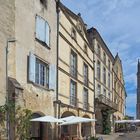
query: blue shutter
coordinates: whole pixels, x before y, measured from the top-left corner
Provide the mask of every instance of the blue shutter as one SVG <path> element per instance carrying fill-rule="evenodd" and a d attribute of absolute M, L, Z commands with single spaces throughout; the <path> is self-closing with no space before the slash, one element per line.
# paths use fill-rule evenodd
<path fill-rule="evenodd" d="M 36 61 L 35 55 L 30 52 L 29 57 L 29 81 L 35 82 L 35 59 Z"/>
<path fill-rule="evenodd" d="M 36 38 L 44 42 L 45 42 L 45 20 L 42 18 L 38 16 L 36 16 Z"/>
<path fill-rule="evenodd" d="M 48 46 L 50 47 L 50 29 L 48 23 L 46 21 L 46 41 L 45 41 Z"/>
<path fill-rule="evenodd" d="M 49 89 L 51 89 L 55 90 L 56 86 L 56 66 L 53 64 L 51 64 L 49 68 Z"/>

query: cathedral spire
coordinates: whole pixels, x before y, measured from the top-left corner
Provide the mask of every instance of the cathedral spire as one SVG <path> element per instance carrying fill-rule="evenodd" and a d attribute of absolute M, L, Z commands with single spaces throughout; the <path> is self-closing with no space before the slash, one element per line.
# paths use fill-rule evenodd
<path fill-rule="evenodd" d="M 140 73 L 140 60 L 138 58 L 138 73 Z"/>

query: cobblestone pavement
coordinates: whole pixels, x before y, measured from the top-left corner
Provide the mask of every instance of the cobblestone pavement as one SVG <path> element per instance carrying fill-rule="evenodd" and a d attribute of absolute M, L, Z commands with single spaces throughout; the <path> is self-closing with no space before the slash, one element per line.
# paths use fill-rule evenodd
<path fill-rule="evenodd" d="M 138 132 L 124 133 L 116 133 L 109 135 L 97 135 L 99 138 L 99 136 L 103 137 L 103 140 L 140 140 L 140 130 L 136 131 Z"/>

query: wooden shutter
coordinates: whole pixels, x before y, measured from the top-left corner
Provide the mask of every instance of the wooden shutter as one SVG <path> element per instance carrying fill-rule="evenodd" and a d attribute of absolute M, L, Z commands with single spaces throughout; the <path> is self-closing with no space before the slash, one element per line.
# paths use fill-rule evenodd
<path fill-rule="evenodd" d="M 39 16 L 36 16 L 36 38 L 44 42 L 45 42 L 45 20 Z"/>
<path fill-rule="evenodd" d="M 55 90 L 56 86 L 56 65 L 52 64 L 51 64 L 49 68 L 49 89 L 51 89 Z"/>
<path fill-rule="evenodd" d="M 29 57 L 29 81 L 35 82 L 35 63 L 36 59 L 34 54 L 30 52 Z"/>
<path fill-rule="evenodd" d="M 49 48 L 50 46 L 50 29 L 48 23 L 46 21 L 46 40 L 45 41 L 48 46 Z"/>

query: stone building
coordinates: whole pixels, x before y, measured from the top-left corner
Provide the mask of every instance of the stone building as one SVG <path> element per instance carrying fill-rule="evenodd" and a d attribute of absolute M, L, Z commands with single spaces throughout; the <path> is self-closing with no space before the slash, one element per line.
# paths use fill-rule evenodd
<path fill-rule="evenodd" d="M 113 113 L 117 111 L 117 104 L 114 102 L 113 97 L 114 96 L 113 93 L 113 70 L 114 58 L 112 54 L 105 43 L 98 31 L 94 28 L 92 28 L 88 30 L 89 38 L 91 45 L 92 49 L 94 52 L 95 70 L 95 112 L 97 121 L 96 124 L 96 132 L 99 133 L 108 133 L 111 129 L 111 127 L 110 126 L 114 124 L 112 124 L 113 118 L 112 120 Z"/>
<path fill-rule="evenodd" d="M 19 105 L 24 108 L 30 109 L 33 113 L 32 118 L 37 117 L 45 115 L 50 115 L 54 116 L 54 109 L 53 102 L 56 96 L 56 65 L 57 59 L 56 55 L 57 25 L 56 0 L 51 1 L 47 0 L 2 0 L 0 3 L 0 13 L 1 11 L 0 20 L 0 47 L 1 51 L 0 58 L 1 62 L 0 71 L 0 80 L 3 81 L 0 86 L 0 104 L 4 104 L 6 95 L 6 76 L 5 72 L 6 64 L 5 54 L 6 46 L 8 46 L 8 88 L 9 98 L 15 100 L 15 103 Z M 31 133 L 31 137 L 42 140 L 48 139 L 51 140 L 53 136 L 51 131 L 53 130 L 51 124 L 44 125 L 43 123 L 32 123 Z M 14 136 L 14 132 L 11 128 L 10 133 L 10 140 L 15 140 Z"/>
<path fill-rule="evenodd" d="M 6 94 L 6 48 L 7 44 L 10 45 L 14 44 L 9 42 L 8 42 L 10 38 L 14 37 L 14 17 L 15 19 L 14 10 L 14 2 L 9 0 L 5 0 L 7 1 L 0 1 L 0 13 L 3 13 L 1 14 L 0 15 L 0 41 L 1 39 L 0 44 L 0 61 L 1 59 L 0 64 L 1 64 L 0 67 L 0 81 L 2 81 L 0 85 L 0 105 L 4 105 L 5 104 Z M 5 11 L 7 12 L 2 12 Z"/>
<path fill-rule="evenodd" d="M 113 99 L 114 101 L 117 105 L 117 112 L 114 113 L 113 118 L 114 122 L 116 120 L 120 120 L 124 119 L 125 115 L 126 101 L 126 97 L 127 97 L 125 88 L 125 84 L 123 74 L 123 69 L 121 60 L 118 54 L 115 57 L 113 68 Z"/>
<path fill-rule="evenodd" d="M 138 59 L 137 72 L 137 111 L 136 109 L 137 115 L 137 119 L 140 119 L 140 62 Z"/>
<path fill-rule="evenodd" d="M 62 4 L 60 4 L 59 23 L 59 39 L 58 72 L 58 101 L 56 102 L 55 103 L 57 107 L 57 112 L 58 118 L 61 118 L 71 116 L 71 115 L 89 118 L 95 118 L 94 111 L 94 70 L 93 57 L 93 53 L 89 46 L 89 43 L 87 37 L 87 31 L 86 26 L 83 20 L 82 19 L 80 14 L 77 15 L 71 11 Z M 62 126 L 61 129 L 61 135 L 66 137 L 70 137 L 70 139 L 76 138 L 78 134 L 81 138 L 83 137 L 87 137 L 94 134 L 95 129 L 94 128 L 94 123 L 83 123 L 85 124 L 81 124 L 69 126 Z"/>

